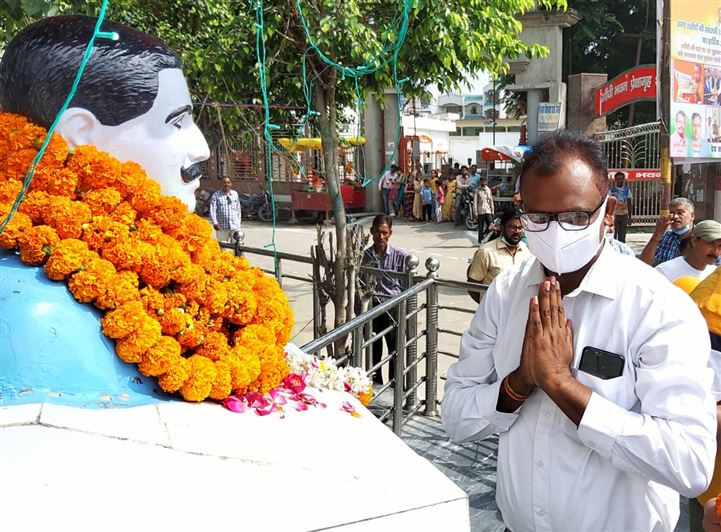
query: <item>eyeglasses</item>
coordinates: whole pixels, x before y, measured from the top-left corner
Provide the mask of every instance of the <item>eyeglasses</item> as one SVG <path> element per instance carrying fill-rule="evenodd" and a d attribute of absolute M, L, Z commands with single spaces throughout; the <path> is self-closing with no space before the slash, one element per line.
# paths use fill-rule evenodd
<path fill-rule="evenodd" d="M 532 232 L 541 232 L 546 230 L 552 220 L 556 220 L 563 229 L 569 231 L 578 231 L 586 229 L 590 224 L 592 215 L 605 203 L 606 198 L 603 198 L 596 208 L 590 211 L 572 211 L 557 213 L 523 213 L 520 217 L 521 223 L 525 231 Z"/>

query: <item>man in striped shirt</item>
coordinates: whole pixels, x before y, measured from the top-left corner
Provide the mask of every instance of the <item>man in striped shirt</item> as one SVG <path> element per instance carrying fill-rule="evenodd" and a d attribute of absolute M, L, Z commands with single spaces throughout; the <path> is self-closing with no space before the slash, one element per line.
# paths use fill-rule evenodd
<path fill-rule="evenodd" d="M 216 239 L 220 242 L 233 242 L 232 238 L 236 232 L 240 232 L 241 226 L 241 206 L 238 193 L 232 189 L 232 183 L 229 177 L 223 177 L 222 189 L 217 191 L 211 196 L 210 203 L 210 214 L 211 222 L 216 232 Z"/>

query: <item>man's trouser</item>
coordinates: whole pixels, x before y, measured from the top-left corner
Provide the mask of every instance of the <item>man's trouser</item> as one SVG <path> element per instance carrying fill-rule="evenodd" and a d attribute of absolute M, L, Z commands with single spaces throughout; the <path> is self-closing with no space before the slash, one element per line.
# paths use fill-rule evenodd
<path fill-rule="evenodd" d="M 628 223 L 628 215 L 627 214 L 623 215 L 614 215 L 614 238 L 619 241 L 625 243 Z"/>
<path fill-rule="evenodd" d="M 372 323 L 372 332 L 379 333 L 393 324 L 393 328 L 385 335 L 385 342 L 389 353 L 393 352 L 396 348 L 397 328 L 397 321 L 396 319 L 397 313 L 394 309 L 375 318 Z M 372 344 L 372 362 L 374 366 L 380 362 L 383 357 L 383 341 L 379 339 Z M 373 374 L 373 382 L 379 384 L 383 384 L 382 371 L 382 367 Z M 391 359 L 389 363 L 389 380 L 393 379 L 395 374 L 395 359 Z"/>

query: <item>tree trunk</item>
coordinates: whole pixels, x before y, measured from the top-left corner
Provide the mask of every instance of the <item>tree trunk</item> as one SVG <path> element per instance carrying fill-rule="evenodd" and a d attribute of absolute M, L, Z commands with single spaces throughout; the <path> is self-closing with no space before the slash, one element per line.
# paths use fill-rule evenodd
<path fill-rule="evenodd" d="M 333 207 L 337 248 L 336 259 L 333 265 L 336 283 L 333 300 L 335 309 L 334 328 L 345 322 L 346 314 L 346 304 L 353 304 L 346 299 L 347 290 L 344 282 L 346 278 L 345 269 L 348 264 L 348 257 L 346 227 L 346 214 L 340 191 L 340 186 L 338 170 L 338 138 L 336 116 L 335 88 L 337 75 L 335 70 L 331 70 L 325 83 L 319 83 L 314 94 L 314 103 L 319 114 L 318 119 L 322 144 L 326 183 Z"/>

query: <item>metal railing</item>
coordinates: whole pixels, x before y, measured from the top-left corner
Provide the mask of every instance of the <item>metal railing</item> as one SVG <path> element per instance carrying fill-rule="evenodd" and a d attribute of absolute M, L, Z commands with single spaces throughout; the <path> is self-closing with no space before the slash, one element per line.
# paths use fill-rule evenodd
<path fill-rule="evenodd" d="M 441 305 L 439 287 L 466 292 L 470 290 L 485 293 L 486 285 L 438 278 L 440 262 L 432 257 L 425 261 L 426 275 L 417 275 L 418 259 L 414 256 L 407 256 L 404 272 L 385 271 L 361 266 L 362 273 L 388 276 L 402 279 L 407 287 L 403 292 L 374 306 L 324 335 L 316 338 L 301 347 L 305 353 L 316 354 L 350 335 L 351 339 L 349 350 L 335 360 L 338 365 L 349 364 L 362 368 L 370 375 L 394 364 L 394 371 L 386 384 L 374 386 L 374 395 L 368 407 L 384 422 L 392 420 L 392 430 L 399 435 L 402 428 L 416 413 L 435 417 L 439 403 L 438 386 L 443 377 L 439 372 L 439 356 L 458 358 L 457 353 L 439 349 L 439 337 L 459 338 L 463 332 L 440 326 L 440 313 L 456 312 L 471 315 L 475 310 L 452 305 Z M 280 284 L 285 278 L 313 284 L 313 322 L 317 323 L 320 301 L 318 289 L 317 268 L 311 268 L 307 277 L 283 273 L 282 264 L 287 261 L 313 265 L 313 260 L 308 257 L 280 252 L 276 255 L 269 249 L 247 247 L 237 243 L 220 245 L 234 250 L 237 255 L 251 254 L 276 258 L 277 271 L 275 272 Z M 375 342 L 383 342 L 392 331 L 396 332 L 395 349 L 373 365 L 371 353 Z M 392 325 L 374 333 L 372 326 L 373 321 L 386 313 L 393 313 L 400 318 Z M 425 328 L 419 330 L 419 319 L 425 317 Z"/>

